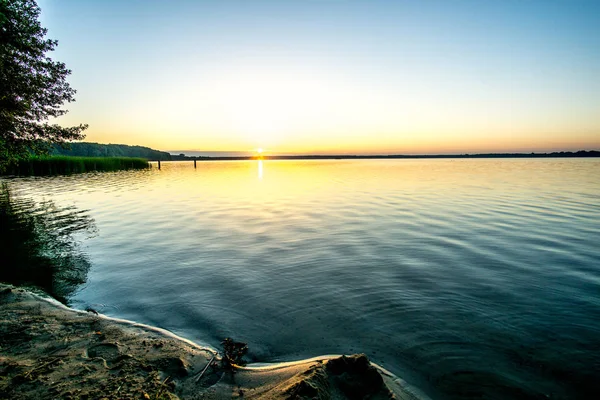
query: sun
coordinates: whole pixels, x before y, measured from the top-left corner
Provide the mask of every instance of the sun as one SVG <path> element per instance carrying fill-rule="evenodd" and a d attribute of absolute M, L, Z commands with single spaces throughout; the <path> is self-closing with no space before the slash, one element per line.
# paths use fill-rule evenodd
<path fill-rule="evenodd" d="M 262 160 L 264 157 L 263 151 L 264 152 L 263 148 L 256 148 L 255 151 L 254 158 L 260 160 Z"/>
<path fill-rule="evenodd" d="M 325 112 L 333 107 L 337 110 L 342 102 L 332 95 L 339 92 L 331 80 L 293 69 L 287 70 L 255 68 L 249 67 L 244 69 L 226 72 L 213 83 L 210 90 L 211 100 L 218 108 L 215 114 L 225 122 L 228 130 L 253 147 L 270 148 L 278 147 L 292 136 L 304 135 L 305 132 L 321 131 L 328 126 L 328 119 L 331 113 Z"/>

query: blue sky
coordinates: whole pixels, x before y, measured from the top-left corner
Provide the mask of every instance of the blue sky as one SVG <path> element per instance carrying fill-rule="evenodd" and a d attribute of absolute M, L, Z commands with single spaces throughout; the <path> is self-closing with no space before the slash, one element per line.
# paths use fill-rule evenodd
<path fill-rule="evenodd" d="M 600 1 L 346 1 L 342 0 L 252 1 L 109 1 L 41 0 L 42 24 L 49 28 L 49 37 L 60 40 L 54 56 L 73 70 L 71 85 L 78 90 L 77 103 L 68 106 L 71 112 L 61 119 L 63 124 L 90 123 L 87 140 L 146 145 L 162 149 L 243 150 L 262 147 L 274 152 L 327 152 L 412 153 L 574 149 L 600 148 Z"/>

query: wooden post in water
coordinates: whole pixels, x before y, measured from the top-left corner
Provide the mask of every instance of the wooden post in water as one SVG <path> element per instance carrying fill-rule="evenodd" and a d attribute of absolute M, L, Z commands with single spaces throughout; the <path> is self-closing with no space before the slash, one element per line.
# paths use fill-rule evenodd
<path fill-rule="evenodd" d="M 159 159 L 158 161 L 158 168 L 160 171 L 161 167 L 161 163 Z"/>
<path fill-rule="evenodd" d="M 196 164 L 197 160 L 195 158 L 194 161 L 194 168 L 198 167 L 197 166 Z"/>

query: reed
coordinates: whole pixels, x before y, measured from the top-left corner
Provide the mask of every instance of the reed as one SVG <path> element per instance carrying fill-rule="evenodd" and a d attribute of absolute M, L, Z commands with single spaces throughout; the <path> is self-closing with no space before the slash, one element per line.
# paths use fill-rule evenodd
<path fill-rule="evenodd" d="M 88 172 L 95 171 L 113 171 L 133 169 L 144 169 L 149 168 L 148 160 L 141 158 L 119 157 L 84 157 L 62 156 L 36 156 L 25 160 L 21 160 L 5 171 L 6 175 L 26 175 L 30 176 L 51 175 L 56 175 Z"/>

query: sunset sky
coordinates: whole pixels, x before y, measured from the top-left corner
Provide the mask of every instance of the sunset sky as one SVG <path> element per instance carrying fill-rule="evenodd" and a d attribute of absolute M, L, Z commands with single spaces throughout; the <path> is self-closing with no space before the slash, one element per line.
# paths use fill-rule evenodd
<path fill-rule="evenodd" d="M 42 25 L 49 29 L 48 37 L 60 40 L 57 50 L 50 55 L 74 70 L 69 81 L 78 92 L 76 103 L 68 105 L 69 113 L 59 121 L 62 125 L 89 123 L 86 141 L 143 145 L 162 150 L 251 151 L 260 147 L 271 153 L 368 153 L 389 154 L 537 151 L 600 149 L 600 1 L 515 0 L 489 1 L 369 1 L 335 0 L 209 1 L 39 0 Z"/>

